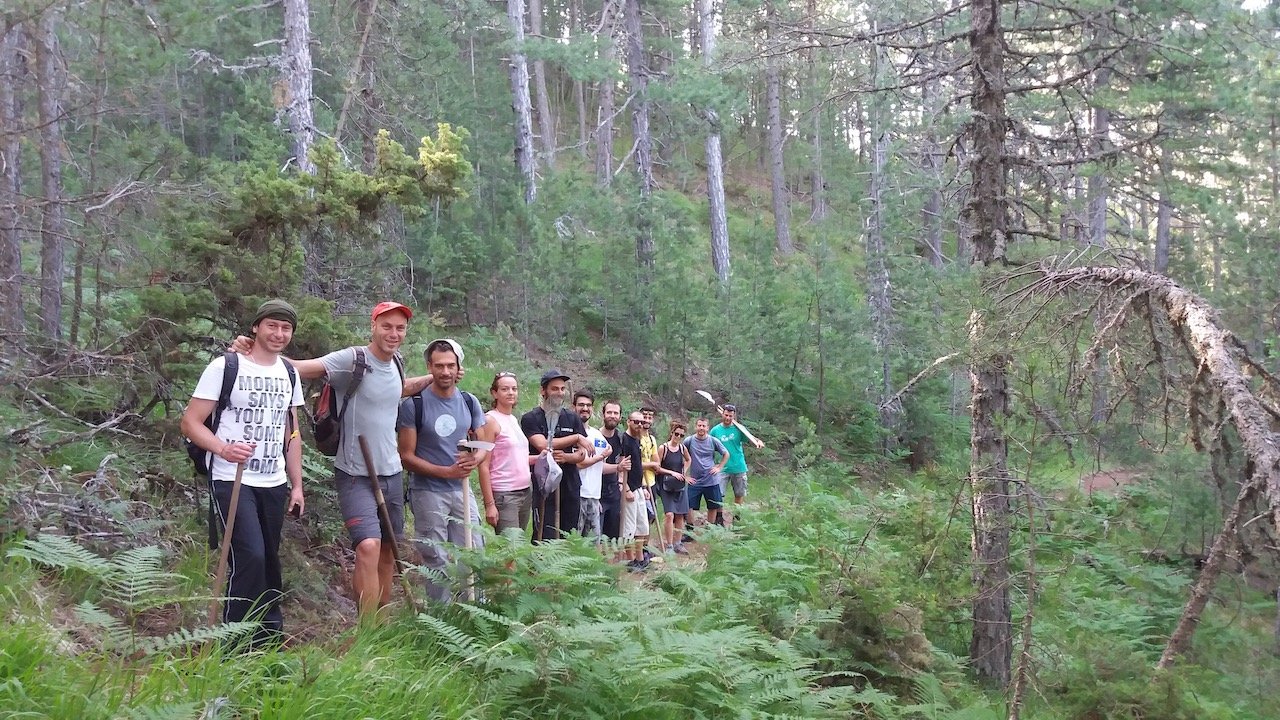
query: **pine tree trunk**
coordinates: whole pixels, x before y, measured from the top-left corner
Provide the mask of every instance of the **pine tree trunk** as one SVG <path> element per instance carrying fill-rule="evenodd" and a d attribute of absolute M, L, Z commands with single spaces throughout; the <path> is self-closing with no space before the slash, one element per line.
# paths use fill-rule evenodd
<path fill-rule="evenodd" d="M 939 79 L 931 78 L 925 81 L 922 87 L 922 96 L 925 113 L 930 120 L 925 131 L 922 159 L 928 185 L 922 211 L 922 222 L 924 229 L 921 239 L 917 244 L 917 251 L 934 269 L 942 269 L 944 262 L 942 250 L 943 235 L 942 231 L 943 190 L 946 181 L 943 177 L 944 155 L 934 123 L 944 104 L 941 96 Z M 931 52 L 928 68 L 931 73 L 940 65 L 939 50 L 936 46 Z"/>
<path fill-rule="evenodd" d="M 309 0 L 284 0 L 284 79 L 287 89 L 285 110 L 291 137 L 294 160 L 299 170 L 314 175 L 315 167 L 309 156 L 309 151 L 314 142 L 315 128 L 312 106 L 312 61 L 310 47 Z"/>
<path fill-rule="evenodd" d="M 824 104 L 821 100 L 825 94 L 822 90 L 820 65 L 814 61 L 815 54 L 812 48 L 805 51 L 809 75 L 810 98 L 809 102 L 812 106 L 810 124 L 812 154 L 810 171 L 811 207 L 810 222 L 819 223 L 826 219 L 829 212 L 823 164 L 823 146 L 824 142 L 822 118 Z M 817 16 L 816 0 L 808 0 L 806 7 L 806 20 L 811 42 L 816 28 Z"/>
<path fill-rule="evenodd" d="M 614 168 L 613 148 L 614 136 L 615 92 L 616 79 L 612 70 L 606 70 L 606 76 L 597 83 L 598 115 L 595 137 L 595 172 L 597 183 L 600 187 L 611 187 Z M 614 2 L 605 2 L 602 8 L 601 27 L 600 35 L 603 39 L 601 57 L 606 68 L 612 68 L 616 54 L 615 47 L 615 29 L 617 6 Z"/>
<path fill-rule="evenodd" d="M 1009 482 L 1006 445 L 1001 424 L 1010 411 L 1006 372 L 1012 359 L 986 332 L 981 317 L 975 313 L 970 321 L 970 337 L 975 359 L 971 367 L 971 460 L 969 481 L 972 488 L 973 530 L 972 547 L 975 589 L 970 659 L 978 678 L 1005 687 L 1011 678 L 1012 646 L 1009 559 L 1010 531 Z M 987 268 L 1001 264 L 1006 256 L 1007 220 L 1005 136 L 1007 125 L 1000 0 L 975 0 L 971 5 L 971 128 L 970 187 L 963 228 L 973 249 L 974 261 Z"/>
<path fill-rule="evenodd" d="M 879 356 L 881 373 L 879 394 L 880 420 L 886 437 L 883 449 L 886 453 L 891 450 L 901 416 L 902 406 L 897 402 L 888 402 L 893 393 L 890 356 L 893 318 L 891 303 L 892 296 L 884 234 L 885 215 L 883 202 L 888 146 L 888 131 L 885 125 L 883 105 L 886 99 L 878 95 L 872 100 L 870 126 L 873 138 L 871 177 L 869 195 L 871 209 L 867 224 L 866 247 L 866 265 L 869 303 L 874 343 Z M 882 47 L 876 46 L 873 50 L 873 81 L 878 91 L 883 85 L 884 60 Z M 876 33 L 876 23 L 872 21 L 872 32 Z"/>
<path fill-rule="evenodd" d="M 508 0 L 507 7 L 509 24 L 513 33 L 514 47 L 510 63 L 510 79 L 513 97 L 513 108 L 516 117 L 514 154 L 516 166 L 525 181 L 524 198 L 527 205 L 536 201 L 537 189 L 533 142 L 532 113 L 527 62 L 523 50 L 525 40 L 524 23 L 525 6 L 523 0 Z"/>
<path fill-rule="evenodd" d="M 781 81 L 777 58 L 771 53 L 766 59 L 767 142 L 773 207 L 775 223 L 776 249 L 783 256 L 791 255 L 794 251 L 790 228 L 790 209 L 785 177 L 784 150 L 784 129 L 782 123 L 781 100 Z M 775 37 L 777 20 L 775 0 L 766 0 L 766 34 L 771 46 Z"/>
<path fill-rule="evenodd" d="M 24 32 L 22 24 L 14 24 L 0 38 L 0 128 L 4 129 L 0 134 L 3 143 L 0 147 L 0 334 L 5 342 L 0 342 L 0 354 L 7 354 L 10 343 L 17 344 L 17 335 L 23 331 L 25 320 L 22 298 L 22 236 L 19 224 L 19 202 L 22 190 L 20 167 L 22 134 L 18 131 L 21 114 L 20 93 L 24 71 L 21 49 Z"/>
<path fill-rule="evenodd" d="M 713 268 L 721 286 L 728 284 L 730 273 L 730 253 L 724 185 L 723 162 L 721 151 L 721 127 L 718 114 L 714 108 L 708 107 L 702 111 L 709 125 L 705 146 L 707 169 L 707 187 L 710 215 L 711 255 Z M 715 59 L 716 46 L 713 0 L 698 0 L 699 29 L 698 34 L 704 63 L 708 68 L 712 67 Z"/>
<path fill-rule="evenodd" d="M 57 29 L 60 20 L 57 9 L 49 8 L 39 17 L 36 42 L 36 73 L 39 91 L 40 151 L 42 174 L 43 207 L 41 225 L 41 270 L 40 319 L 43 331 L 51 340 L 61 340 L 63 335 L 62 312 L 65 269 L 65 222 L 63 177 L 62 96 L 66 89 L 66 75 L 60 52 Z"/>
<path fill-rule="evenodd" d="M 634 96 L 632 118 L 637 172 L 642 196 L 647 199 L 655 186 L 652 158 L 652 140 L 650 128 L 650 110 L 648 94 L 649 71 L 641 21 L 639 0 L 626 0 L 624 21 L 627 38 L 627 62 L 630 80 Z"/>
<path fill-rule="evenodd" d="M 538 58 L 533 61 L 533 77 L 538 119 L 539 139 L 542 148 L 543 166 L 547 168 L 553 167 L 556 153 L 556 135 L 554 118 L 551 113 L 547 85 L 545 60 Z M 530 34 L 539 40 L 543 38 L 542 0 L 529 0 L 528 5 Z"/>
<path fill-rule="evenodd" d="M 1170 183 L 1172 182 L 1168 153 L 1165 149 L 1159 148 L 1159 172 L 1160 182 L 1158 196 L 1156 226 L 1156 237 L 1153 268 L 1155 272 L 1163 274 L 1167 272 L 1170 252 L 1172 215 L 1173 207 L 1171 199 Z"/>

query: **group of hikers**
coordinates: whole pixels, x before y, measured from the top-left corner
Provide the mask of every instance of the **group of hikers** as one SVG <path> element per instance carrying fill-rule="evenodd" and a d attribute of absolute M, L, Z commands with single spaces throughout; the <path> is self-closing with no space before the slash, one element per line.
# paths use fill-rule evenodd
<path fill-rule="evenodd" d="M 732 521 L 722 509 L 729 490 L 740 504 L 748 493 L 744 443 L 764 446 L 737 423 L 734 405 L 721 406 L 719 423 L 698 417 L 691 435 L 686 423 L 673 419 L 665 442 L 653 435 L 655 408 L 643 406 L 626 414 L 619 400 L 606 399 L 599 403 L 590 391 L 569 392 L 570 377 L 554 368 L 541 375 L 539 405 L 516 418 L 520 382 L 514 373 L 498 372 L 489 387 L 491 407 L 486 413 L 477 397 L 457 387 L 463 373 L 464 349 L 454 339 L 433 339 L 423 352 L 429 374 L 407 377 L 399 352 L 414 313 L 408 306 L 388 300 L 371 309 L 371 342 L 309 360 L 283 357 L 298 322 L 297 311 L 284 299 L 264 301 L 250 322 L 250 336 L 241 336 L 204 370 L 181 421 L 181 429 L 203 460 L 211 491 L 211 532 L 218 531 L 229 552 L 222 621 L 258 620 L 254 645 L 281 638 L 283 586 L 278 552 L 285 514 L 301 517 L 304 507 L 298 409 L 303 403 L 302 380 L 324 379 L 334 404 L 337 438 L 331 449 L 339 507 L 354 550 L 353 593 L 361 618 L 372 618 L 389 602 L 396 571 L 396 539 L 403 538 L 406 497 L 414 518 L 413 541 L 424 567 L 444 572 L 451 564 L 450 546 L 480 545 L 484 534 L 472 531 L 482 520 L 499 533 L 528 533 L 534 543 L 576 532 L 593 540 L 634 573 L 648 569 L 653 551 L 685 555 L 686 530 L 705 499 L 707 523 L 726 525 Z M 428 572 L 427 592 L 435 601 L 451 601 L 450 589 Z M 468 478 L 477 473 L 482 496 L 476 500 Z M 650 526 L 659 525 L 657 547 L 650 548 Z"/>

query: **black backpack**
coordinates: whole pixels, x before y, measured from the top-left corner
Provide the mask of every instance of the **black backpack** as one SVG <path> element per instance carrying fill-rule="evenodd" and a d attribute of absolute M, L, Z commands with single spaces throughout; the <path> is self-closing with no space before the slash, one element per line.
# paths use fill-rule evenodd
<path fill-rule="evenodd" d="M 221 388 L 213 411 L 206 419 L 203 425 L 216 435 L 222 413 L 226 408 L 238 374 L 239 356 L 236 352 L 224 352 L 224 367 Z M 210 453 L 188 438 L 183 438 L 183 444 L 192 462 L 197 475 L 209 476 L 211 471 Z M 286 413 L 285 439 L 284 446 L 286 452 L 293 430 L 293 413 Z M 289 361 L 282 359 L 289 377 L 290 389 L 297 383 L 296 370 Z"/>

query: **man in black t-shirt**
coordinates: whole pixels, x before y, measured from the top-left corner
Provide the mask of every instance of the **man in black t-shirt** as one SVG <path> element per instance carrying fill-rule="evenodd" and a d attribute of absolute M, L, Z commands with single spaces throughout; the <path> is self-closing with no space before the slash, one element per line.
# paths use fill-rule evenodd
<path fill-rule="evenodd" d="M 615 400 L 608 400 L 602 407 L 603 428 L 601 432 L 609 446 L 609 455 L 605 458 L 601 490 L 602 532 L 605 537 L 616 540 L 621 537 L 620 519 L 622 493 L 619 481 L 619 471 L 625 474 L 630 467 L 629 457 L 623 463 L 622 444 L 622 436 L 626 434 L 617 430 L 618 426 L 621 422 L 621 404 Z"/>
<path fill-rule="evenodd" d="M 593 451 L 581 418 L 563 405 L 567 398 L 569 377 L 558 370 L 550 370 L 541 377 L 541 403 L 520 418 L 520 427 L 528 439 L 530 455 L 537 455 L 547 451 L 549 437 L 552 458 L 564 473 L 559 488 L 559 513 L 552 497 L 543 497 L 536 479 L 533 485 L 533 541 L 559 538 L 579 526 L 580 498 L 580 480 L 577 464 L 586 458 L 586 453 Z"/>

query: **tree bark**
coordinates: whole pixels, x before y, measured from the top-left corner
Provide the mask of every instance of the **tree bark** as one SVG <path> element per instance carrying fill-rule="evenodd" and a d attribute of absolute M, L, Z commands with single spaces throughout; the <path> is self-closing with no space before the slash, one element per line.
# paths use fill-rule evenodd
<path fill-rule="evenodd" d="M 723 286 L 728 283 L 730 274 L 730 252 L 721 147 L 721 126 L 718 114 L 714 108 L 709 107 L 702 110 L 709 126 L 705 146 L 707 170 L 707 188 L 710 216 L 711 260 L 719 283 Z M 714 19 L 713 0 L 698 0 L 699 29 L 698 34 L 704 63 L 709 69 L 714 65 L 716 38 Z"/>
<path fill-rule="evenodd" d="M 866 245 L 866 266 L 869 303 L 874 344 L 879 357 L 881 374 L 879 396 L 880 421 L 884 434 L 883 450 L 886 454 L 892 449 L 902 414 L 902 404 L 888 400 L 893 395 L 890 357 L 892 336 L 893 313 L 891 303 L 892 291 L 888 268 L 885 235 L 884 191 L 889 137 L 884 115 L 884 98 L 878 94 L 872 98 L 870 128 L 873 137 L 871 178 L 869 192 L 871 209 L 867 222 Z M 882 48 L 877 45 L 872 48 L 872 64 L 873 84 L 878 92 L 883 88 L 887 61 Z M 872 21 L 872 32 L 877 33 L 877 24 Z"/>
<path fill-rule="evenodd" d="M 22 236 L 19 223 L 19 203 L 22 189 L 20 167 L 22 135 L 19 131 L 19 121 L 22 115 L 19 89 L 23 84 L 24 67 L 21 51 L 24 28 L 22 24 L 13 24 L 0 38 L 0 170 L 0 335 L 16 344 L 16 337 L 24 328 L 25 318 L 22 300 Z M 7 344 L 0 344 L 0 354 L 7 353 Z"/>
<path fill-rule="evenodd" d="M 784 148 L 784 130 L 782 124 L 781 99 L 781 80 L 778 60 L 769 47 L 766 65 L 767 140 L 773 211 L 775 222 L 776 250 L 783 256 L 791 255 L 794 251 L 790 228 L 790 209 L 785 177 Z M 773 44 L 777 31 L 777 17 L 776 0 L 766 0 L 766 36 L 769 46 Z"/>
<path fill-rule="evenodd" d="M 314 175 L 315 167 L 309 156 L 309 151 L 314 142 L 315 125 L 312 107 L 312 75 L 313 69 L 310 48 L 309 0 L 283 0 L 284 14 L 284 82 L 287 89 L 285 111 L 290 132 L 294 159 L 299 171 Z"/>
<path fill-rule="evenodd" d="M 627 61 L 630 80 L 634 97 L 632 117 L 637 172 L 642 196 L 647 199 L 655 187 L 652 158 L 652 140 L 650 128 L 650 110 L 648 94 L 649 72 L 640 13 L 640 0 L 625 0 L 625 15 L 624 20 L 627 37 Z"/>
<path fill-rule="evenodd" d="M 973 530 L 972 546 L 975 589 L 970 659 L 978 678 L 1007 687 L 1011 673 L 1012 647 L 1009 560 L 1009 477 L 1007 467 L 1007 446 L 1000 423 L 1009 412 L 1006 370 L 1012 359 L 985 331 L 981 317 L 975 313 L 970 321 L 970 338 L 975 360 L 971 366 L 971 460 L 969 481 L 972 488 Z M 970 186 L 962 227 L 976 263 L 988 268 L 1004 262 L 1007 242 L 1007 160 L 1005 154 L 1007 119 L 1005 100 L 1004 41 L 1000 15 L 1000 0 L 975 0 L 971 5 L 970 47 L 972 88 L 970 133 L 972 154 L 968 159 Z"/>
<path fill-rule="evenodd" d="M 1160 182 L 1158 196 L 1156 227 L 1156 238 L 1153 267 L 1155 272 L 1163 274 L 1168 271 L 1171 238 L 1172 206 L 1170 186 L 1172 182 L 1170 163 L 1167 150 L 1159 148 L 1159 168 Z"/>
<path fill-rule="evenodd" d="M 514 47 L 510 63 L 510 79 L 513 97 L 513 108 L 516 118 L 514 156 L 517 169 L 525 180 L 524 202 L 529 205 L 536 200 L 537 188 L 533 141 L 531 102 L 530 98 L 528 66 L 523 50 L 525 40 L 524 21 L 525 6 L 523 0 L 508 0 L 507 7 L 509 24 L 513 34 Z"/>
<path fill-rule="evenodd" d="M 63 335 L 62 313 L 65 266 L 65 204 L 63 177 L 62 97 L 66 89 L 66 73 L 62 61 L 57 31 L 60 18 L 57 10 L 49 8 L 38 18 L 36 48 L 36 72 L 39 90 L 40 152 L 42 171 L 43 208 L 41 226 L 41 270 L 40 319 L 43 331 L 51 340 L 61 340 Z"/>
<path fill-rule="evenodd" d="M 533 61 L 533 79 L 537 110 L 539 134 L 539 140 L 542 148 L 543 166 L 549 169 L 554 165 L 556 149 L 556 139 L 555 122 L 550 110 L 547 85 L 545 60 L 538 58 Z M 529 0 L 528 6 L 530 34 L 535 38 L 542 39 L 543 35 L 542 0 Z"/>
<path fill-rule="evenodd" d="M 595 134 L 595 171 L 597 183 L 600 187 L 611 187 L 614 168 L 613 147 L 614 135 L 615 95 L 616 78 L 611 70 L 606 70 L 606 75 L 597 83 L 598 113 L 597 126 Z M 604 39 L 602 50 L 602 59 L 606 68 L 612 68 L 615 57 L 615 27 L 617 11 L 615 2 L 609 1 L 602 6 L 601 35 Z"/>
<path fill-rule="evenodd" d="M 812 154 L 810 172 L 811 202 L 810 222 L 819 223 L 826 219 L 829 212 L 823 163 L 823 147 L 824 143 L 822 117 L 824 107 L 820 65 L 814 61 L 814 50 L 810 48 L 804 52 L 809 74 L 810 97 L 809 101 L 812 105 L 810 124 Z M 817 0 L 808 0 L 806 6 L 806 16 L 807 28 L 812 36 L 816 29 L 817 17 Z"/>

